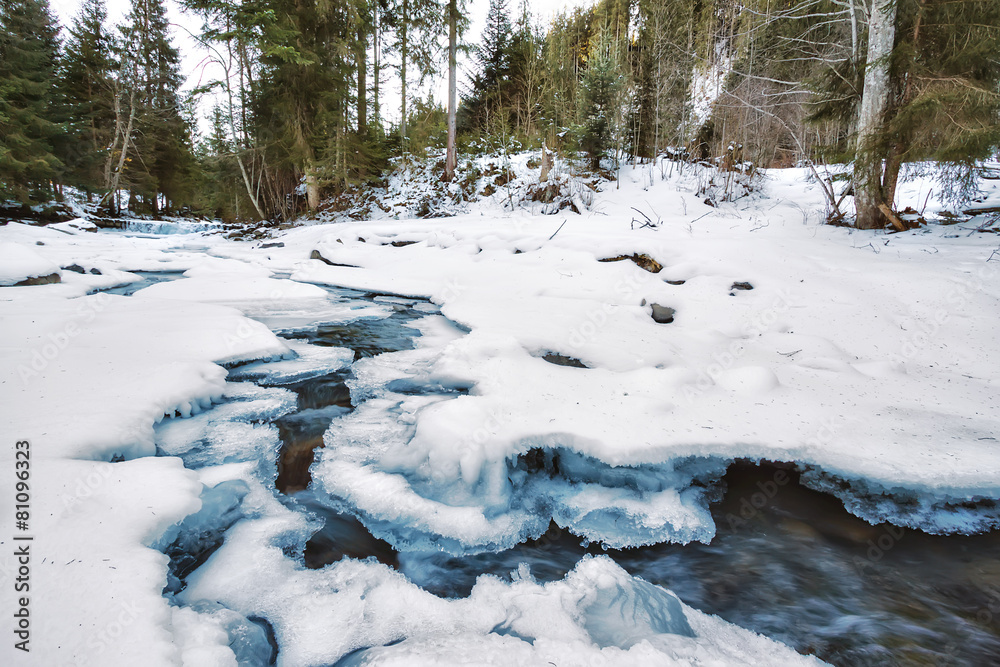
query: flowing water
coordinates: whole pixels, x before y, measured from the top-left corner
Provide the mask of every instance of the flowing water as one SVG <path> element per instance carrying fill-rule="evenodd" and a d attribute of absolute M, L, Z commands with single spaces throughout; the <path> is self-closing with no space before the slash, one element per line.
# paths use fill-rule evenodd
<path fill-rule="evenodd" d="M 735 462 L 721 481 L 720 500 L 711 509 L 719 531 L 711 544 L 665 545 L 613 551 L 587 544 L 553 524 L 545 536 L 504 552 L 455 557 L 440 553 L 397 553 L 389 544 L 372 536 L 357 519 L 337 513 L 314 496 L 308 471 L 329 423 L 355 408 L 346 382 L 351 368 L 285 386 L 297 394 L 297 411 L 275 421 L 283 443 L 278 462 L 277 491 L 292 498 L 297 506 L 322 518 L 326 525 L 306 543 L 305 566 L 317 569 L 343 558 L 375 558 L 403 572 L 416 583 L 440 597 L 465 597 L 482 573 L 505 577 L 526 562 L 537 579 L 548 582 L 563 577 L 585 553 L 607 553 L 631 573 L 672 590 L 686 603 L 838 665 L 1000 665 L 1000 532 L 976 536 L 935 536 L 885 525 L 873 526 L 847 513 L 837 499 L 801 486 L 795 467 L 776 463 Z M 356 359 L 412 347 L 417 331 L 406 325 L 434 310 L 430 303 L 330 289 L 333 298 L 395 304 L 391 317 L 317 326 L 313 330 L 282 333 L 314 344 L 352 348 Z M 398 385 L 393 389 L 412 393 L 455 393 L 454 389 Z M 553 363 L 570 364 L 565 358 L 552 358 Z"/>

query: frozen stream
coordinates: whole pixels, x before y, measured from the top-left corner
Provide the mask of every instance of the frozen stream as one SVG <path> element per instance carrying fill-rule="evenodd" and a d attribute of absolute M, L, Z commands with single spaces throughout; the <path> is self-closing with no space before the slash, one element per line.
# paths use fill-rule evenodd
<path fill-rule="evenodd" d="M 269 376 L 266 364 L 257 364 L 249 375 L 237 367 L 234 378 L 294 391 L 295 408 L 272 421 L 280 434 L 275 493 L 290 507 L 319 517 L 324 525 L 305 545 L 303 565 L 316 570 L 344 558 L 373 558 L 398 570 L 427 591 L 447 599 L 468 596 L 478 576 L 489 573 L 507 579 L 524 562 L 540 582 L 560 580 L 586 554 L 608 553 L 626 571 L 672 590 L 687 604 L 778 640 L 836 665 L 992 665 L 1000 662 L 1000 533 L 972 536 L 934 536 L 884 525 L 873 526 L 847 513 L 838 499 L 800 486 L 794 466 L 736 461 L 716 486 L 712 514 L 719 531 L 711 544 L 664 545 L 613 551 L 587 544 L 553 524 L 543 537 L 499 553 L 453 556 L 440 552 L 397 552 L 390 544 L 373 536 L 359 520 L 338 511 L 311 483 L 310 469 L 328 426 L 360 405 L 349 388 L 354 364 L 330 372 Z M 287 328 L 274 313 L 247 311 L 286 338 L 309 346 L 352 349 L 354 360 L 412 348 L 418 331 L 410 325 L 436 312 L 430 303 L 330 288 L 331 300 L 359 309 L 383 308 L 383 316 Z M 168 595 L 185 586 L 183 579 L 209 558 L 225 537 L 221 530 L 210 539 L 176 542 L 168 551 L 180 583 Z M 248 651 L 245 664 L 267 664 L 280 649 L 265 619 L 255 619 L 251 633 L 268 634 L 272 650 Z M 453 396 L 467 392 L 469 388 L 429 386 L 396 381 L 391 390 L 403 394 Z M 173 274 L 143 274 L 143 285 L 177 277 Z M 198 456 L 185 456 L 186 466 L 198 468 Z M 571 364 L 573 360 L 551 359 L 553 363 Z"/>

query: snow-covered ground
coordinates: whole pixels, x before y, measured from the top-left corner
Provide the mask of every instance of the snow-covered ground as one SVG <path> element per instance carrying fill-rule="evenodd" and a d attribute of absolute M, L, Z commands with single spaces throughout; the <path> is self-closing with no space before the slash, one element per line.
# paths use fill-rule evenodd
<path fill-rule="evenodd" d="M 694 192 L 694 176 L 647 167 L 623 170 L 584 214 L 535 215 L 488 197 L 452 219 L 351 221 L 284 231 L 269 247 L 197 233 L 152 237 L 86 230 L 83 224 L 0 226 L 0 275 L 5 285 L 58 271 L 59 284 L 0 287 L 0 430 L 5 434 L 0 493 L 10 509 L 17 494 L 15 470 L 28 469 L 29 525 L 18 529 L 12 509 L 0 518 L 2 610 L 16 609 L 17 537 L 30 536 L 30 655 L 3 644 L 4 664 L 254 664 L 269 648 L 264 625 L 275 635 L 281 665 L 360 664 L 810 664 L 788 648 L 691 608 L 663 589 L 631 576 L 606 557 L 585 559 L 561 581 L 541 584 L 524 569 L 509 581 L 483 576 L 467 599 L 438 599 L 382 563 L 346 559 L 317 571 L 304 568 L 300 555 L 317 522 L 274 490 L 278 430 L 268 422 L 295 409 L 287 389 L 231 381 L 253 379 L 275 386 L 350 366 L 353 412 L 333 419 L 311 469 L 315 493 L 400 550 L 438 549 L 457 554 L 503 549 L 542 534 L 552 521 L 585 539 L 614 547 L 713 539 L 708 490 L 735 458 L 796 462 L 812 486 L 836 494 L 859 517 L 937 532 L 975 532 L 1000 524 L 1000 430 L 995 401 L 1000 382 L 995 334 L 1000 302 L 998 235 L 976 231 L 986 218 L 892 234 L 823 226 L 821 189 L 800 170 L 770 171 L 761 190 L 737 201 L 709 207 Z M 414 349 L 354 361 L 349 350 L 314 345 L 274 335 L 393 314 L 393 300 L 337 301 L 322 285 L 431 299 Z M 211 534 L 225 537 L 222 547 L 168 595 L 168 550 Z M 94 291 L 140 281 L 136 271 L 186 272 L 123 297 Z M 931 184 L 919 179 L 900 187 L 899 205 L 922 209 Z M 439 394 L 399 391 L 399 381 L 467 390 Z M 30 467 L 16 468 L 16 441 L 30 442 Z M 546 355 L 573 358 L 577 367 L 551 364 Z M 636 208 L 661 225 L 643 228 Z M 668 308 L 672 321 L 653 321 Z"/>

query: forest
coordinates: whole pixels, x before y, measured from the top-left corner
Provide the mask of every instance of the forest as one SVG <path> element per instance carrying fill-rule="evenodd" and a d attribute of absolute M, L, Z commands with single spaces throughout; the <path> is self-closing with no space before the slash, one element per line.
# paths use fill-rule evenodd
<path fill-rule="evenodd" d="M 123 24 L 111 24 L 103 0 L 86 0 L 68 28 L 59 27 L 47 0 L 1 0 L 0 13 L 0 194 L 8 208 L 58 201 L 71 189 L 106 215 L 200 214 L 227 220 L 290 220 L 317 210 L 325 199 L 360 186 L 379 187 L 387 174 L 412 160 L 434 159 L 443 183 L 454 178 L 459 156 L 548 148 L 595 171 L 665 155 L 739 170 L 838 164 L 854 169 L 850 184 L 823 178 L 830 220 L 872 229 L 900 223 L 891 206 L 903 163 L 927 162 L 957 201 L 967 192 L 978 162 L 995 154 L 1000 142 L 1000 6 L 995 0 L 604 0 L 559 14 L 546 26 L 533 18 L 527 6 L 492 0 L 483 34 L 467 35 L 467 9 L 458 0 L 243 0 L 180 0 L 184 10 L 203 25 L 197 37 L 213 77 L 186 91 L 179 50 L 171 41 L 164 0 L 134 0 Z M 426 82 L 448 75 L 454 103 L 434 98 Z M 472 72 L 457 72 L 456 51 L 467 50 Z M 857 217 L 840 210 L 846 194 L 856 194 Z"/>

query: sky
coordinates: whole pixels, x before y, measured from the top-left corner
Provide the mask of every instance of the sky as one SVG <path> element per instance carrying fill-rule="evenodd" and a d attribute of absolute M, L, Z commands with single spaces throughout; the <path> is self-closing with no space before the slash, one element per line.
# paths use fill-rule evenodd
<path fill-rule="evenodd" d="M 182 55 L 182 72 L 188 77 L 184 89 L 191 89 L 208 81 L 213 73 L 204 64 L 205 52 L 188 33 L 198 33 L 201 21 L 193 15 L 183 12 L 174 0 L 166 0 L 168 16 L 173 26 L 173 42 Z M 529 6 L 535 21 L 547 24 L 555 14 L 565 9 L 593 4 L 597 0 L 531 0 Z M 387 122 L 399 122 L 399 81 L 387 70 L 383 75 L 382 115 Z M 466 4 L 470 25 L 463 38 L 466 43 L 478 43 L 484 27 L 490 0 L 471 0 Z M 64 26 L 69 26 L 79 11 L 81 0 L 49 0 L 53 11 Z M 115 23 L 123 21 L 131 5 L 131 0 L 107 0 L 109 23 Z M 435 98 L 444 101 L 447 94 L 447 71 L 426 84 L 423 94 L 429 89 L 434 91 Z M 521 0 L 507 0 L 512 23 L 521 12 Z M 467 82 L 469 74 L 469 63 L 460 57 L 459 83 Z M 200 123 L 202 133 L 207 129 L 208 104 L 202 104 Z"/>

